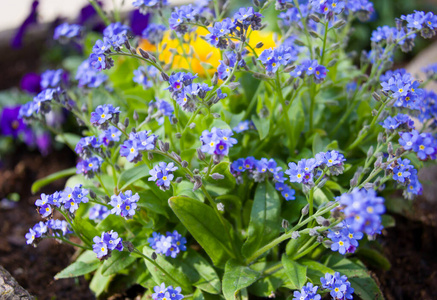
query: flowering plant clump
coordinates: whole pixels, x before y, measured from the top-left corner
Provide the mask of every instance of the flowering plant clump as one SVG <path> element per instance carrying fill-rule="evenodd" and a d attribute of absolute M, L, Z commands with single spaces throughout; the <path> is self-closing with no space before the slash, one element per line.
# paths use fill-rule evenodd
<path fill-rule="evenodd" d="M 411 51 L 416 39 L 433 37 L 437 29 L 437 15 L 416 11 L 372 32 L 372 50 L 363 52 L 359 67 L 345 50 L 354 20 L 366 21 L 375 13 L 372 3 L 366 0 L 253 1 L 253 6 L 229 10 L 230 1 L 202 1 L 178 7 L 161 0 L 136 0 L 129 3 L 141 13 L 149 13 L 154 23 L 139 31 L 127 26 L 118 12 L 106 13 L 95 1 L 91 1 L 107 26 L 99 36 L 73 24 L 61 24 L 55 31 L 55 39 L 64 42 L 73 41 L 83 46 L 85 56 L 75 65 L 69 60 L 68 70 L 50 70 L 44 73 L 41 88 L 32 101 L 18 108 L 18 118 L 11 128 L 16 130 L 32 124 L 55 128 L 49 121 L 51 113 L 63 109 L 78 122 L 80 135 L 55 129 L 56 139 L 70 147 L 78 156 L 76 168 L 57 173 L 34 184 L 34 192 L 52 180 L 68 176 L 65 189 L 50 195 L 42 194 L 35 204 L 42 219 L 26 235 L 27 244 L 35 245 L 44 238 L 52 238 L 79 248 L 81 252 L 73 264 L 55 276 L 60 279 L 92 273 L 90 287 L 99 296 L 114 293 L 137 283 L 145 288 L 145 298 L 174 300 L 183 298 L 208 299 L 215 296 L 227 299 L 266 297 L 297 299 L 352 299 L 355 295 L 364 300 L 383 299 L 382 293 L 360 259 L 370 258 L 382 268 L 390 266 L 378 249 L 376 237 L 394 221 L 386 213 L 392 209 L 384 199 L 400 188 L 407 202 L 423 192 L 417 170 L 437 157 L 437 142 L 435 133 L 436 95 L 426 89 L 426 83 L 437 79 L 435 64 L 423 70 L 429 80 L 422 82 L 404 69 L 390 70 L 396 50 Z M 62 214 L 63 220 L 52 220 L 55 212 Z"/>

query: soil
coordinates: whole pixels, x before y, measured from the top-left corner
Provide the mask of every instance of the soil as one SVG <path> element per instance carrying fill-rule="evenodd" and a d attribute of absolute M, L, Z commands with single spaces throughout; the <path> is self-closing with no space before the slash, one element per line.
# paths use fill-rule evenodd
<path fill-rule="evenodd" d="M 75 251 L 71 246 L 60 244 L 51 240 L 44 240 L 36 248 L 26 245 L 24 236 L 28 229 L 41 220 L 35 210 L 34 203 L 38 196 L 30 194 L 31 183 L 56 171 L 70 167 L 74 164 L 75 157 L 73 153 L 66 151 L 54 153 L 43 159 L 38 153 L 17 153 L 11 158 L 4 161 L 4 166 L 0 170 L 0 199 L 12 192 L 18 191 L 21 197 L 20 202 L 0 202 L 0 262 L 16 279 L 18 283 L 39 299 L 95 299 L 85 278 L 54 280 L 54 275 L 67 266 Z M 384 253 L 393 267 L 387 271 L 372 269 L 387 300 L 396 300 L 419 299 L 428 300 L 437 299 L 437 255 L 437 203 L 428 201 L 424 198 L 420 198 L 414 201 L 413 209 L 404 215 L 394 215 L 396 222 L 396 226 L 385 230 L 380 240 L 384 249 Z M 144 290 L 137 287 L 133 287 L 125 293 L 112 296 L 110 300 L 121 299 L 133 299 Z M 65 181 L 59 180 L 44 188 L 41 192 L 51 193 L 64 187 Z"/>
<path fill-rule="evenodd" d="M 73 153 L 67 151 L 55 152 L 46 157 L 42 157 L 37 153 L 28 153 L 22 152 L 3 160 L 3 166 L 0 170 L 0 199 L 4 199 L 10 192 L 18 192 L 22 200 L 15 202 L 1 200 L 0 204 L 0 264 L 12 274 L 21 286 L 39 299 L 95 299 L 84 278 L 72 279 L 54 280 L 54 275 L 69 265 L 71 258 L 75 251 L 72 246 L 60 244 L 52 240 L 44 240 L 35 248 L 27 245 L 24 236 L 33 225 L 41 220 L 35 209 L 34 203 L 38 196 L 30 193 L 30 186 L 36 179 L 44 177 L 52 173 L 72 166 L 75 159 Z M 59 180 L 44 188 L 41 192 L 50 193 L 63 189 L 66 180 Z"/>

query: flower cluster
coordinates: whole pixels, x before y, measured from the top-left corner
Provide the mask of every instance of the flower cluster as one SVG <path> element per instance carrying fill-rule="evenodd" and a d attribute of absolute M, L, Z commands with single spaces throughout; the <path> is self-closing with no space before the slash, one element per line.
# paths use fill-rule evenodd
<path fill-rule="evenodd" d="M 114 145 L 115 143 L 120 141 L 120 136 L 121 138 L 122 133 L 119 129 L 113 126 L 109 126 L 107 130 L 106 130 L 101 134 L 99 135 L 99 139 L 97 144 L 106 146 L 110 147 Z"/>
<path fill-rule="evenodd" d="M 332 298 L 335 299 L 340 299 L 344 300 L 349 299 L 353 299 L 352 293 L 353 295 L 354 290 L 351 286 L 351 284 L 348 279 L 345 275 L 341 276 L 339 272 L 335 272 L 334 275 L 327 273 L 320 280 L 323 288 L 328 289 Z"/>
<path fill-rule="evenodd" d="M 237 28 L 238 27 L 247 30 L 250 26 L 252 30 L 260 30 L 262 26 L 261 22 L 261 18 L 263 18 L 263 15 L 259 13 L 254 11 L 253 7 L 243 8 L 242 6 L 234 15 L 234 22 Z"/>
<path fill-rule="evenodd" d="M 156 251 L 156 253 L 165 255 L 166 256 L 170 256 L 174 258 L 182 251 L 186 251 L 186 247 L 185 245 L 187 241 L 185 237 L 182 237 L 176 230 L 172 233 L 168 231 L 165 235 L 154 232 L 152 236 L 148 240 L 150 247 Z"/>
<path fill-rule="evenodd" d="M 236 139 L 231 137 L 233 134 L 232 130 L 213 127 L 210 132 L 207 130 L 203 131 L 200 140 L 202 142 L 201 151 L 208 154 L 212 155 L 216 155 L 220 157 L 228 155 L 230 149 L 233 145 L 237 143 Z"/>
<path fill-rule="evenodd" d="M 268 73 L 274 73 L 278 70 L 280 66 L 286 66 L 297 59 L 298 51 L 294 48 L 282 45 L 278 47 L 273 49 L 267 49 L 262 52 L 258 59 L 262 62 L 265 68 Z"/>
<path fill-rule="evenodd" d="M 354 188 L 351 193 L 345 193 L 338 197 L 337 200 L 340 204 L 345 215 L 345 219 L 350 229 L 354 232 L 362 232 L 371 235 L 381 232 L 382 227 L 381 220 L 381 216 L 385 211 L 384 200 L 382 197 L 378 197 L 375 190 L 370 190 Z"/>
<path fill-rule="evenodd" d="M 80 87 L 97 88 L 108 80 L 108 75 L 104 74 L 93 68 L 91 64 L 90 59 L 86 59 L 78 68 L 76 74 L 75 79 L 78 80 L 78 86 Z"/>
<path fill-rule="evenodd" d="M 422 122 L 432 119 L 434 124 L 435 124 L 435 119 L 437 119 L 437 95 L 434 91 L 430 90 L 424 90 L 421 101 L 420 102 L 420 113 L 418 116 L 419 120 Z"/>
<path fill-rule="evenodd" d="M 145 14 L 149 11 L 148 10 L 160 9 L 164 6 L 168 5 L 168 1 L 166 0 L 134 0 L 132 4 L 133 4 L 133 6 L 139 9 L 141 13 Z"/>
<path fill-rule="evenodd" d="M 309 282 L 299 291 L 295 291 L 293 294 L 294 297 L 293 300 L 319 300 L 322 298 L 321 297 L 318 293 L 317 295 L 318 286 L 314 286 L 311 282 Z"/>
<path fill-rule="evenodd" d="M 143 37 L 141 38 L 147 39 L 148 42 L 154 45 L 158 45 L 162 40 L 164 36 L 164 32 L 168 29 L 164 26 L 165 25 L 152 23 L 147 26 L 143 31 L 141 36 Z"/>
<path fill-rule="evenodd" d="M 110 210 L 112 214 L 119 215 L 127 219 L 131 218 L 135 215 L 135 211 L 137 207 L 137 203 L 140 197 L 137 192 L 134 196 L 131 190 L 128 190 L 124 192 L 121 192 L 117 195 L 112 195 L 111 200 L 109 204 L 114 207 Z"/>
<path fill-rule="evenodd" d="M 408 151 L 412 151 L 416 152 L 417 157 L 421 160 L 436 159 L 437 151 L 437 141 L 431 133 L 420 133 L 416 130 L 412 130 L 411 132 L 399 132 L 400 137 L 398 141 L 404 150 Z"/>
<path fill-rule="evenodd" d="M 115 107 L 111 104 L 103 104 L 105 105 L 101 105 L 97 106 L 96 110 L 91 113 L 90 123 L 96 126 L 100 129 L 106 130 L 108 127 L 109 122 L 117 123 L 119 113 L 120 113 L 119 107 Z"/>
<path fill-rule="evenodd" d="M 417 172 L 413 165 L 410 164 L 410 160 L 404 159 L 399 158 L 391 164 L 386 167 L 388 171 L 393 174 L 393 179 L 399 183 L 407 187 L 405 192 L 408 194 L 419 195 L 422 193 L 422 186 L 418 179 Z"/>
<path fill-rule="evenodd" d="M 331 248 L 332 251 L 337 251 L 343 255 L 347 253 L 354 253 L 358 245 L 358 240 L 362 239 L 363 233 L 358 231 L 354 231 L 347 223 L 348 222 L 344 221 L 340 223 L 334 228 L 329 230 L 327 237 L 332 241 Z"/>
<path fill-rule="evenodd" d="M 384 128 L 388 130 L 402 129 L 407 130 L 411 130 L 415 128 L 414 121 L 407 115 L 403 114 L 399 114 L 394 117 L 389 116 L 382 122 L 379 124 Z"/>
<path fill-rule="evenodd" d="M 23 119 L 27 120 L 31 119 L 34 115 L 42 114 L 46 114 L 51 111 L 50 102 L 56 98 L 60 92 L 59 88 L 52 89 L 54 88 L 48 88 L 43 90 L 39 94 L 34 97 L 32 101 L 28 102 L 20 107 L 19 118 L 23 118 Z"/>
<path fill-rule="evenodd" d="M 193 23 L 197 21 L 199 16 L 199 10 L 191 4 L 185 5 L 177 8 L 176 6 L 169 19 L 169 24 L 170 28 L 176 32 L 177 34 L 181 35 L 185 34 L 188 30 L 188 23 Z"/>
<path fill-rule="evenodd" d="M 64 220 L 59 220 L 51 219 L 44 222 L 40 221 L 31 228 L 30 228 L 28 233 L 25 236 L 27 245 L 33 244 L 39 239 L 49 235 L 50 234 L 49 230 L 51 230 L 51 236 L 65 236 L 70 233 L 71 233 L 68 222 Z"/>
<path fill-rule="evenodd" d="M 407 73 L 405 69 L 400 69 L 395 71 L 389 71 L 382 76 L 381 77 L 381 82 L 382 90 L 388 93 L 395 101 L 393 106 L 399 107 L 403 107 L 411 109 L 419 109 L 419 101 L 422 94 L 423 90 L 418 88 L 420 84 L 418 81 L 415 81 L 411 74 Z"/>
<path fill-rule="evenodd" d="M 93 251 L 101 261 L 110 257 L 112 251 L 115 250 L 122 251 L 123 249 L 122 239 L 118 237 L 118 233 L 111 230 L 111 231 L 102 233 L 101 237 L 97 236 L 93 237 Z"/>
<path fill-rule="evenodd" d="M 300 160 L 297 164 L 293 162 L 288 164 L 289 169 L 285 171 L 285 174 L 289 175 L 290 179 L 290 182 L 300 183 L 311 186 L 314 185 L 314 178 L 321 176 L 320 172 L 326 169 L 333 175 L 338 175 L 342 173 L 344 169 L 344 163 L 345 159 L 343 155 L 337 151 L 334 150 L 326 152 L 321 152 L 316 154 L 315 158 L 305 159 Z"/>
<path fill-rule="evenodd" d="M 78 162 L 76 166 L 77 171 L 75 172 L 78 174 L 83 174 L 87 179 L 93 178 L 96 173 L 100 172 L 100 169 L 103 162 L 103 161 L 104 160 L 97 156 L 94 156 L 87 159 L 84 159 Z"/>
<path fill-rule="evenodd" d="M 437 63 L 433 63 L 435 64 L 431 64 L 421 70 L 426 74 L 426 76 L 429 78 L 435 80 L 437 79 Z"/>
<path fill-rule="evenodd" d="M 266 158 L 262 158 L 259 160 L 254 159 L 256 158 L 250 156 L 246 158 L 241 158 L 235 161 L 231 165 L 230 170 L 233 175 L 237 178 L 237 183 L 241 184 L 243 181 L 242 177 L 242 173 L 247 172 L 249 178 L 257 182 L 261 182 L 265 180 L 265 178 L 272 179 L 274 180 L 276 189 L 281 192 L 282 196 L 288 201 L 291 200 L 295 200 L 295 190 L 288 185 L 284 183 L 286 179 L 282 170 L 282 167 L 277 167 L 277 162 L 273 159 L 267 160 Z"/>
<path fill-rule="evenodd" d="M 82 26 L 76 24 L 72 24 L 64 23 L 60 25 L 58 25 L 55 29 L 53 39 L 58 40 L 62 42 L 67 42 L 75 38 L 81 37 L 80 36 L 82 32 Z"/>
<path fill-rule="evenodd" d="M 213 26 L 208 28 L 208 29 L 210 33 L 206 37 L 207 41 L 215 47 L 219 48 L 220 49 L 225 49 L 228 47 L 228 43 L 226 37 L 227 35 L 231 34 L 235 27 L 235 25 L 230 18 L 225 18 L 220 22 L 216 22 Z"/>
<path fill-rule="evenodd" d="M 163 125 L 165 116 L 169 117 L 170 123 L 173 123 L 172 119 L 173 119 L 174 108 L 173 107 L 170 103 L 162 99 L 157 98 L 156 97 L 154 102 L 153 100 L 149 102 L 149 108 L 148 112 L 151 117 L 151 118 L 155 118 L 158 122 L 159 125 Z M 157 109 L 157 113 L 153 114 L 153 109 Z"/>
<path fill-rule="evenodd" d="M 237 54 L 235 52 L 231 51 L 226 51 L 223 55 L 224 59 L 223 60 L 219 60 L 220 64 L 217 69 L 218 75 L 220 79 L 224 80 L 228 78 L 232 72 L 233 68 L 237 65 L 238 69 L 238 67 L 243 67 L 246 65 L 244 59 L 239 60 L 237 64 Z M 245 54 L 244 52 L 243 50 L 243 54 Z"/>
<path fill-rule="evenodd" d="M 70 213 L 74 213 L 78 208 L 80 203 L 87 203 L 88 199 L 87 195 L 89 194 L 89 190 L 82 188 L 82 184 L 77 184 L 74 188 L 66 187 L 64 191 L 60 192 L 56 192 L 52 194 L 48 195 L 41 193 L 40 198 L 36 200 L 35 204 L 38 208 L 38 211 L 43 218 L 47 218 L 52 215 L 54 207 L 60 208 L 62 204 L 65 209 L 70 211 Z"/>
<path fill-rule="evenodd" d="M 182 72 L 178 72 L 171 75 L 168 80 L 169 86 L 167 89 L 172 93 L 172 97 L 184 111 L 192 112 L 196 109 L 197 103 L 197 97 L 202 100 L 206 97 L 207 92 L 213 89 L 205 83 L 200 84 L 198 83 L 193 83 L 193 80 L 198 76 L 187 73 Z"/>
<path fill-rule="evenodd" d="M 131 132 L 129 135 L 129 139 L 124 142 L 121 146 L 120 150 L 120 154 L 122 157 L 126 157 L 129 162 L 137 163 L 142 159 L 142 155 L 141 151 L 153 150 L 155 147 L 157 139 L 157 135 L 151 134 L 151 131 L 144 130 L 139 132 Z"/>
<path fill-rule="evenodd" d="M 55 70 L 47 70 L 41 74 L 41 78 L 40 85 L 42 89 L 53 88 L 59 87 L 61 83 L 64 83 L 68 81 L 68 73 L 67 73 L 62 69 L 59 69 Z"/>
<path fill-rule="evenodd" d="M 430 38 L 434 36 L 436 32 L 437 26 L 437 16 L 430 12 L 426 13 L 422 11 L 416 11 L 412 14 L 406 15 L 401 15 L 401 20 L 406 21 L 406 27 L 411 30 L 415 30 L 420 31 L 422 37 L 426 38 Z"/>
<path fill-rule="evenodd" d="M 148 173 L 152 176 L 147 180 L 152 181 L 156 181 L 156 185 L 160 187 L 162 190 L 166 190 L 170 188 L 170 184 L 174 177 L 173 172 L 177 170 L 178 169 L 174 164 L 173 162 L 172 162 L 168 164 L 164 162 L 160 162 L 159 164 L 154 166 Z"/>
<path fill-rule="evenodd" d="M 339 272 L 335 272 L 334 275 L 326 272 L 325 276 L 320 278 L 320 280 L 323 289 L 329 290 L 332 299 L 339 300 L 353 299 L 352 295 L 354 291 L 348 279 L 345 275 L 342 276 Z M 299 291 L 295 291 L 293 295 L 294 296 L 293 300 L 321 300 L 321 295 L 317 294 L 318 286 L 314 286 L 310 281 Z"/>
<path fill-rule="evenodd" d="M 313 80 L 317 83 L 321 83 L 326 77 L 327 71 L 328 71 L 325 66 L 319 64 L 317 60 L 313 60 L 307 59 L 303 61 L 302 60 L 301 64 L 297 65 L 295 69 L 294 70 L 290 72 L 291 77 L 296 78 L 301 77 L 299 78 L 303 78 L 306 76 L 312 76 Z"/>
<path fill-rule="evenodd" d="M 152 299 L 155 300 L 165 300 L 163 299 L 172 300 L 180 300 L 184 298 L 184 295 L 181 294 L 181 288 L 179 287 L 174 288 L 171 286 L 166 287 L 164 283 L 163 283 L 159 286 L 155 286 L 153 289 L 154 293 L 152 295 Z"/>

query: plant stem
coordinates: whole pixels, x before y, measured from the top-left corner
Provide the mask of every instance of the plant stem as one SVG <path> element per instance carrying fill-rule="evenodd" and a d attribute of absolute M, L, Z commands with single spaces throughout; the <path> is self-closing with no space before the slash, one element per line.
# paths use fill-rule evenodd
<path fill-rule="evenodd" d="M 107 26 L 111 24 L 110 20 L 109 19 L 103 11 L 99 4 L 94 0 L 89 0 L 89 2 L 93 7 L 96 11 L 105 24 Z"/>

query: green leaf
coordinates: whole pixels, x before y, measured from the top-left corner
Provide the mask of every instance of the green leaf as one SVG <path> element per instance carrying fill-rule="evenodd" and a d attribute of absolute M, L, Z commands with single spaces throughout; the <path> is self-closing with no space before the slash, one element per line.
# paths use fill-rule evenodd
<path fill-rule="evenodd" d="M 121 173 L 117 184 L 120 190 L 123 190 L 136 181 L 147 176 L 149 176 L 149 168 L 147 165 L 143 164 L 126 170 Z"/>
<path fill-rule="evenodd" d="M 299 139 L 301 133 L 304 129 L 305 125 L 305 116 L 303 108 L 300 99 L 298 99 L 292 103 L 291 106 L 288 111 L 289 116 L 291 123 L 291 128 L 293 128 L 292 133 L 291 131 L 292 141 L 292 147 L 295 148 Z"/>
<path fill-rule="evenodd" d="M 291 259 L 285 254 L 282 257 L 282 263 L 285 269 L 285 271 L 291 281 L 291 285 L 293 289 L 301 289 L 304 285 L 307 280 L 307 266 L 304 266 Z"/>
<path fill-rule="evenodd" d="M 96 229 L 100 232 L 104 232 L 108 231 L 113 230 L 116 232 L 122 232 L 126 230 L 126 229 L 120 216 L 110 214 L 103 220 L 97 224 Z"/>
<path fill-rule="evenodd" d="M 40 179 L 33 183 L 31 190 L 33 194 L 37 192 L 43 187 L 59 179 L 69 176 L 75 175 L 77 170 L 76 168 L 69 168 L 52 174 L 44 178 Z"/>
<path fill-rule="evenodd" d="M 235 253 L 233 252 L 231 242 L 225 233 L 227 229 L 223 225 L 213 209 L 207 205 L 191 198 L 177 196 L 169 199 L 169 203 L 177 217 L 206 252 L 216 266 L 222 266 L 231 258 L 235 258 Z M 231 228 L 227 222 L 227 228 Z"/>
<path fill-rule="evenodd" d="M 204 291 L 210 294 L 220 294 L 221 290 L 221 282 L 216 272 L 209 262 L 205 259 L 197 252 L 189 248 L 188 250 L 183 256 L 181 261 L 177 261 L 181 266 L 183 271 L 187 276 L 195 287 Z"/>
<path fill-rule="evenodd" d="M 137 258 L 130 255 L 130 252 L 124 251 L 113 251 L 110 258 L 107 259 L 103 264 L 102 271 L 102 275 L 108 276 L 116 273 L 124 269 L 134 262 Z"/>
<path fill-rule="evenodd" d="M 380 268 L 387 271 L 391 268 L 391 265 L 389 261 L 385 256 L 375 249 L 365 248 L 360 247 L 356 253 L 358 257 L 370 265 L 371 265 L 377 268 Z"/>
<path fill-rule="evenodd" d="M 175 287 L 181 287 L 183 293 L 190 294 L 193 292 L 192 286 L 187 276 L 179 269 L 175 267 L 173 263 L 169 262 L 164 256 L 158 255 L 155 261 L 155 264 L 145 258 L 145 263 L 153 278 L 156 284 L 159 285 L 164 281 L 167 285 L 171 285 Z M 153 251 L 150 247 L 145 246 L 143 249 L 143 254 L 150 258 L 151 258 Z"/>
<path fill-rule="evenodd" d="M 318 153 L 324 151 L 324 144 L 321 138 L 319 133 L 318 132 L 314 135 L 312 147 L 313 155 L 314 156 Z"/>
<path fill-rule="evenodd" d="M 151 211 L 165 216 L 166 216 L 168 219 L 169 215 L 166 209 L 168 207 L 167 205 L 167 201 L 163 201 L 159 198 L 150 190 L 145 190 L 147 191 L 139 192 L 140 199 L 138 203 L 136 204 L 140 207 L 143 207 Z"/>
<path fill-rule="evenodd" d="M 270 118 L 260 118 L 256 115 L 252 115 L 251 121 L 252 120 L 259 134 L 260 138 L 260 140 L 262 140 L 268 135 L 270 128 Z"/>
<path fill-rule="evenodd" d="M 89 220 L 81 218 L 80 216 L 76 215 L 76 216 L 73 221 L 74 227 L 76 231 L 81 233 L 88 241 L 89 244 L 92 244 L 93 239 L 95 236 L 99 236 L 101 235 L 100 231 L 97 230 L 94 225 L 91 224 Z"/>
<path fill-rule="evenodd" d="M 94 292 L 97 297 L 103 293 L 107 288 L 111 280 L 114 275 L 108 276 L 103 275 L 102 272 L 103 265 L 98 268 L 93 277 L 91 281 L 89 286 L 92 291 Z"/>
<path fill-rule="evenodd" d="M 243 253 L 246 257 L 250 257 L 257 250 L 268 243 L 276 237 L 277 237 L 280 231 L 280 213 L 281 203 L 277 192 L 269 181 L 258 184 L 256 189 L 254 202 L 252 207 L 250 221 L 248 231 L 248 237 L 242 249 Z"/>
<path fill-rule="evenodd" d="M 73 263 L 63 270 L 55 275 L 55 279 L 60 279 L 67 278 L 76 277 L 87 274 L 91 272 L 96 270 L 100 265 L 100 261 L 97 259 L 95 255 L 94 256 L 94 260 L 87 262 L 81 261 L 77 261 Z"/>
<path fill-rule="evenodd" d="M 328 267 L 329 267 L 343 275 L 346 275 L 351 283 L 351 285 L 354 289 L 354 293 L 358 295 L 361 299 L 366 300 L 385 300 L 378 286 L 371 276 L 362 262 L 356 259 L 349 259 L 339 256 L 331 256 L 331 259 L 329 259 Z"/>
<path fill-rule="evenodd" d="M 230 300 L 235 300 L 237 295 L 240 290 L 245 288 L 249 286 L 255 282 L 259 277 L 261 273 L 253 270 L 247 266 L 240 265 L 236 261 L 232 259 L 227 262 L 225 268 L 225 272 L 223 278 L 223 292 L 225 299 Z"/>

